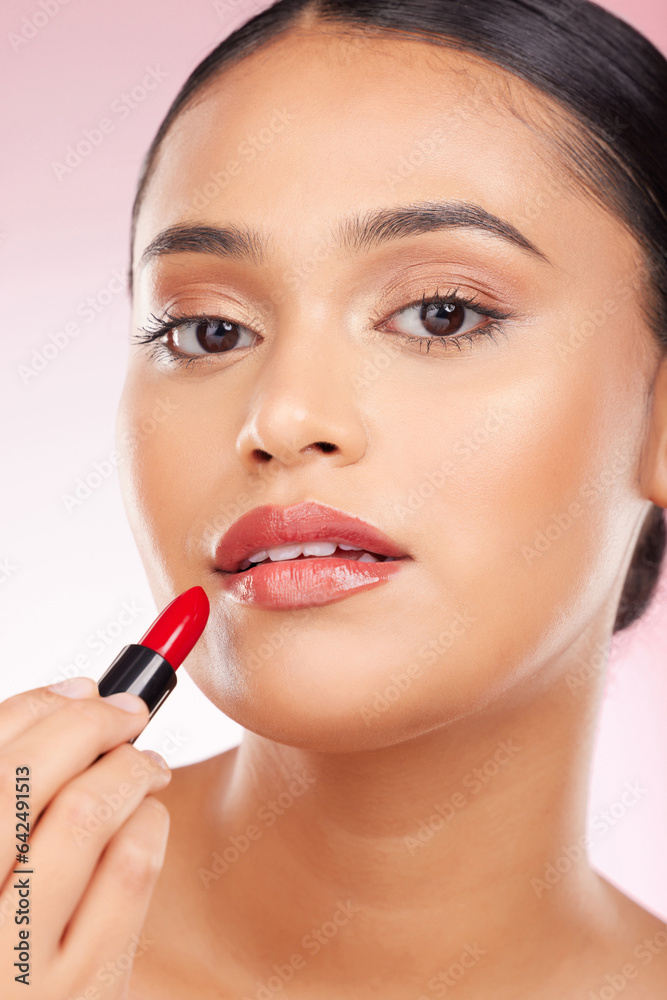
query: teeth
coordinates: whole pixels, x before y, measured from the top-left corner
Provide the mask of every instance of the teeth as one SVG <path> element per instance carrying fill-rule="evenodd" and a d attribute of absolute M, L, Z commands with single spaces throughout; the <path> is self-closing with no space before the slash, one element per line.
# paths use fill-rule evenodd
<path fill-rule="evenodd" d="M 287 544 L 259 551 L 248 556 L 248 560 L 254 563 L 269 559 L 273 561 L 293 559 L 300 554 L 307 556 L 325 556 L 332 555 L 336 549 L 336 543 L 325 541 L 313 541 L 300 544 Z M 340 546 L 341 548 L 354 549 L 354 546 Z"/>
<path fill-rule="evenodd" d="M 302 548 L 303 554 L 306 556 L 327 556 L 331 555 L 336 551 L 337 544 L 325 541 L 320 541 L 318 542 L 311 542 L 303 543 Z"/>
<path fill-rule="evenodd" d="M 243 562 L 240 569 L 248 568 L 252 564 L 259 563 L 266 560 L 279 561 L 295 559 L 298 555 L 321 557 L 333 555 L 337 548 L 346 551 L 362 552 L 358 561 L 371 562 L 379 562 L 378 558 L 354 545 L 327 541 L 312 541 L 299 544 L 286 544 L 258 551 L 248 556 Z"/>
<path fill-rule="evenodd" d="M 299 555 L 302 550 L 301 545 L 295 544 L 291 545 L 283 545 L 267 549 L 268 558 L 272 561 L 287 560 L 292 559 Z"/>

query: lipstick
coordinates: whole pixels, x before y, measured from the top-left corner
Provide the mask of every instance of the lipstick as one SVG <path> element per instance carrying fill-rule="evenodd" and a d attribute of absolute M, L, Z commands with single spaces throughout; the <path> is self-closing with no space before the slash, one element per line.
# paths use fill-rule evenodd
<path fill-rule="evenodd" d="M 149 709 L 149 721 L 176 685 L 176 670 L 186 658 L 202 634 L 209 615 L 209 603 L 205 590 L 200 586 L 195 586 L 176 597 L 161 613 L 138 643 L 126 645 L 111 664 L 97 683 L 100 696 L 106 696 L 119 692 L 128 692 L 142 697 Z"/>
<path fill-rule="evenodd" d="M 291 506 L 263 505 L 250 510 L 233 523 L 216 545 L 213 568 L 220 574 L 220 588 L 237 603 L 278 610 L 282 610 L 328 604 L 385 582 L 398 573 L 411 558 L 396 542 L 375 526 L 340 509 L 314 501 L 303 501 Z M 303 546 L 309 543 L 312 549 L 303 553 Z"/>

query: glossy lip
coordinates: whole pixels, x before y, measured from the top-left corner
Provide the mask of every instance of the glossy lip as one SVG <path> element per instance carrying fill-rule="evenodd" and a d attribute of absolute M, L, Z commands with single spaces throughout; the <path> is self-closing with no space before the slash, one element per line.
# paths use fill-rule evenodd
<path fill-rule="evenodd" d="M 391 561 L 360 563 L 356 560 L 333 557 L 311 557 L 260 564 L 254 568 L 240 573 L 220 573 L 221 588 L 230 598 L 239 603 L 274 610 L 283 610 L 309 607 L 326 604 L 343 599 L 358 591 L 381 585 L 405 566 L 408 556 Z"/>
<path fill-rule="evenodd" d="M 254 552 L 284 544 L 328 540 L 350 544 L 374 554 L 392 557 L 397 560 L 410 557 L 402 549 L 380 530 L 362 520 L 337 509 L 312 501 L 304 501 L 291 506 L 265 505 L 259 506 L 241 516 L 225 533 L 217 545 L 215 555 L 215 569 L 224 573 L 236 575 L 242 562 Z M 293 566 L 305 561 L 322 562 L 319 558 L 309 556 L 309 560 L 287 561 L 281 565 Z M 328 557 L 327 562 L 351 564 L 356 561 Z M 362 563 L 361 566 L 377 567 L 379 563 Z M 257 569 L 270 568 L 270 564 L 265 564 Z M 243 573 L 256 573 L 253 568 Z"/>

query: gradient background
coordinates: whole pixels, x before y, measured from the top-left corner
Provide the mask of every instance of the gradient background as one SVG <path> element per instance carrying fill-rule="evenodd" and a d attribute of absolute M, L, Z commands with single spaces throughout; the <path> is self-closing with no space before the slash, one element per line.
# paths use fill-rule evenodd
<path fill-rule="evenodd" d="M 1 645 L 0 698 L 79 672 L 98 679 L 123 645 L 138 640 L 157 613 L 126 520 L 113 463 L 115 413 L 124 378 L 130 313 L 124 282 L 128 261 L 130 212 L 140 163 L 172 99 L 195 65 L 238 25 L 269 4 L 256 0 L 35 0 L 4 0 L 0 17 L 3 156 L 1 165 L 0 268 L 3 290 L 0 389 L 3 434 L 0 539 L 0 585 Z M 638 627 L 614 640 L 592 778 L 590 821 L 608 811 L 606 830 L 592 833 L 591 858 L 600 871 L 643 904 L 667 920 L 667 866 L 664 855 L 667 812 L 667 580 L 663 574 L 657 600 Z M 209 703 L 181 667 L 177 689 L 136 743 L 162 752 L 172 768 L 204 758 L 239 743 L 242 729 Z M 607 0 L 603 5 L 635 26 L 667 54 L 667 6 L 664 0 Z M 82 162 L 59 180 L 53 165 L 106 116 L 115 126 Z M 122 117 L 116 103 L 152 70 L 154 87 Z M 83 502 L 68 511 L 63 497 L 95 471 L 100 483 Z M 641 789 L 637 802 L 626 808 L 620 800 L 627 782 Z M 80 332 L 66 343 L 62 331 L 75 321 Z"/>

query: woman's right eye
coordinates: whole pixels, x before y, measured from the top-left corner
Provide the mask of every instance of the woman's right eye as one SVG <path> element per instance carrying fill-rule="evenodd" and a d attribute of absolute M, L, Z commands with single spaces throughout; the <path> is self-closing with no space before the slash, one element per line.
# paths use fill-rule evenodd
<path fill-rule="evenodd" d="M 165 342 L 168 348 L 182 354 L 199 355 L 228 352 L 236 348 L 251 346 L 255 336 L 253 332 L 237 323 L 217 317 L 183 317 L 176 326 L 172 326 L 166 331 Z"/>
<path fill-rule="evenodd" d="M 244 326 L 219 316 L 173 314 L 167 311 L 160 319 L 152 312 L 147 321 L 131 339 L 136 343 L 150 346 L 154 357 L 188 365 L 200 357 L 228 353 L 237 348 L 244 348 L 252 345 L 257 334 Z"/>

